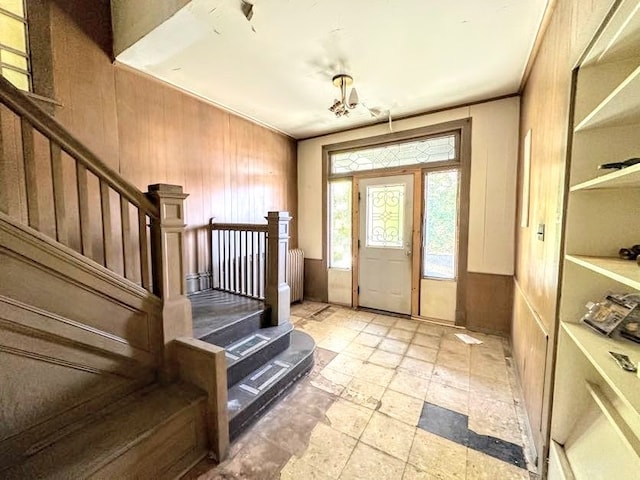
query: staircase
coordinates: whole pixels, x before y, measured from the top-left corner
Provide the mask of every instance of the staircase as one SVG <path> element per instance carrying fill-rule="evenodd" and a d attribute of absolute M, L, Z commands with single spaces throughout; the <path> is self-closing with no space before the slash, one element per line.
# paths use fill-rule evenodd
<path fill-rule="evenodd" d="M 177 478 L 211 450 L 216 451 L 219 432 L 210 429 L 209 414 L 210 398 L 217 385 L 205 390 L 182 381 L 177 372 L 174 343 L 191 333 L 190 303 L 184 294 L 182 238 L 184 230 L 182 187 L 163 185 L 150 186 L 146 195 L 122 178 L 4 78 L 0 77 L 0 229 L 0 479 L 136 478 Z M 4 188 L 13 179 L 16 184 L 11 198 Z M 11 177 L 11 172 L 23 172 L 22 176 Z"/>
<path fill-rule="evenodd" d="M 227 365 L 228 409 L 229 435 L 231 440 L 236 438 L 278 397 L 299 378 L 312 368 L 315 343 L 312 338 L 303 332 L 295 331 L 289 320 L 273 327 L 270 323 L 271 312 L 261 301 L 225 292 L 212 290 L 191 295 L 194 330 L 194 336 L 205 342 L 224 348 Z"/>
<path fill-rule="evenodd" d="M 11 202 L 0 191 L 0 479 L 136 478 L 177 478 L 208 453 L 221 461 L 227 456 L 230 438 L 234 438 L 276 398 L 312 367 L 315 344 L 309 336 L 293 330 L 289 320 L 289 288 L 285 282 L 289 215 L 285 212 L 269 212 L 267 224 L 250 227 L 256 234 L 256 249 L 241 225 L 232 226 L 235 243 L 210 254 L 223 262 L 211 270 L 219 285 L 233 292 L 207 291 L 187 299 L 184 250 L 184 194 L 180 186 L 156 184 L 144 194 L 111 169 L 7 81 L 0 76 L 0 176 L 14 170 L 24 172 L 19 198 Z"/>

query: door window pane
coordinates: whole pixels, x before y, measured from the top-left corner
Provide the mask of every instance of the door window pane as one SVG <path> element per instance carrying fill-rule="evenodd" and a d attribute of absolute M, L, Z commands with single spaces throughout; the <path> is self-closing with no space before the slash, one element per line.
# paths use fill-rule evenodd
<path fill-rule="evenodd" d="M 329 266 L 333 268 L 342 268 L 347 269 L 351 268 L 352 250 L 352 227 L 351 223 L 352 212 L 351 208 L 352 200 L 352 184 L 351 180 L 343 180 L 341 181 L 334 181 L 329 184 L 330 224 Z"/>
<path fill-rule="evenodd" d="M 366 247 L 403 248 L 404 210 L 405 184 L 393 184 L 395 185 L 366 186 Z"/>
<path fill-rule="evenodd" d="M 426 138 L 406 142 L 335 153 L 331 153 L 331 173 L 336 174 L 370 170 L 452 160 L 456 159 L 456 134 L 448 134 L 436 137 Z"/>
<path fill-rule="evenodd" d="M 448 170 L 446 171 L 433 172 L 425 174 L 425 203 L 423 255 L 423 276 L 441 279 L 456 279 L 457 251 L 458 197 L 458 170 Z"/>

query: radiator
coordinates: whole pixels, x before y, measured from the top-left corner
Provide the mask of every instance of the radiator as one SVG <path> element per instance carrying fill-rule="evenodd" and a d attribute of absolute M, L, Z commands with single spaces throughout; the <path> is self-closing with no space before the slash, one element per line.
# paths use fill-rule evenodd
<path fill-rule="evenodd" d="M 290 299 L 291 303 L 303 300 L 304 267 L 304 252 L 300 249 L 291 249 L 288 253 L 288 267 L 286 272 L 285 279 L 290 288 Z"/>

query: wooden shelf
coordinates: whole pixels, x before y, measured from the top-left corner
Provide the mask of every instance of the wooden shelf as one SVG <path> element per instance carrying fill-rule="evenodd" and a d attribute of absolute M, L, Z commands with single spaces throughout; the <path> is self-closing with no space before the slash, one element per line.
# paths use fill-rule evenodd
<path fill-rule="evenodd" d="M 640 66 L 639 66 L 628 76 L 597 106 L 575 127 L 575 132 L 578 132 L 593 128 L 601 128 L 627 124 L 640 123 Z"/>
<path fill-rule="evenodd" d="M 638 415 L 640 415 L 640 378 L 634 373 L 625 371 L 619 367 L 609 353 L 611 351 L 627 354 L 636 365 L 640 359 L 640 345 L 628 341 L 618 340 L 602 336 L 596 333 L 583 324 L 561 321 L 561 327 L 566 332 L 605 381 L 622 401 Z"/>
<path fill-rule="evenodd" d="M 609 422 L 622 441 L 636 456 L 640 456 L 640 441 L 618 412 L 610 400 L 604 395 L 599 386 L 587 381 L 586 386 L 593 399 Z"/>
<path fill-rule="evenodd" d="M 585 58 L 583 62 L 583 66 L 590 65 L 596 63 L 604 63 L 625 57 L 632 56 L 639 56 L 638 45 L 640 41 L 640 2 L 637 0 L 624 0 L 590 50 L 589 54 Z"/>
<path fill-rule="evenodd" d="M 640 188 L 640 164 L 635 165 L 619 170 L 614 171 L 596 178 L 578 184 L 571 187 L 569 191 L 573 192 L 582 190 L 603 189 L 626 188 Z"/>
<path fill-rule="evenodd" d="M 640 266 L 634 261 L 610 257 L 599 257 L 576 255 L 565 255 L 566 260 L 574 263 L 588 269 L 626 285 L 636 290 L 640 290 Z"/>

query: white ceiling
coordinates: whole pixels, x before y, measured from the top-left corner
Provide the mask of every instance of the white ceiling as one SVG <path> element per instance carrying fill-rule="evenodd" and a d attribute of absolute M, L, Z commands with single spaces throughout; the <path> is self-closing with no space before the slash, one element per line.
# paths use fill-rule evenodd
<path fill-rule="evenodd" d="M 389 112 L 393 118 L 517 92 L 547 1 L 545 0 L 254 0 L 253 17 L 249 23 L 240 9 L 241 0 L 193 0 L 169 19 L 119 55 L 118 60 L 235 112 L 297 138 L 304 138 L 379 121 L 387 117 L 375 118 L 361 105 L 347 118 L 337 118 L 327 110 L 339 93 L 330 80 L 337 73 L 351 73 L 362 103 Z"/>

